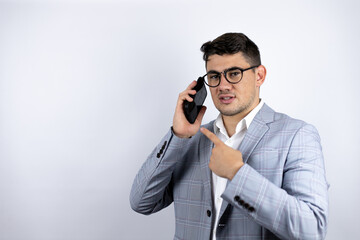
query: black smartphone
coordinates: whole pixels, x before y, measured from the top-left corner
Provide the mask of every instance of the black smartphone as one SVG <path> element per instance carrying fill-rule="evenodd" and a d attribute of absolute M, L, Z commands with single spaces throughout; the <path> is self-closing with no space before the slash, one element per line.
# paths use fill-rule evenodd
<path fill-rule="evenodd" d="M 196 86 L 192 89 L 196 90 L 196 94 L 195 95 L 191 95 L 189 96 L 193 98 L 193 102 L 188 102 L 186 99 L 183 104 L 184 113 L 188 121 L 192 124 L 194 123 L 197 117 L 206 98 L 207 94 L 206 88 L 204 82 L 204 78 L 199 76 Z"/>

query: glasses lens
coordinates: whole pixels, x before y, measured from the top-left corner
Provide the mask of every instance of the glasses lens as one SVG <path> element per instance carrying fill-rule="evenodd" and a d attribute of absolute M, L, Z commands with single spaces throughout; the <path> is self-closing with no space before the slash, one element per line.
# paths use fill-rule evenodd
<path fill-rule="evenodd" d="M 206 81 L 209 86 L 217 86 L 219 84 L 220 78 L 220 74 L 218 73 L 208 73 L 205 78 Z"/>
<path fill-rule="evenodd" d="M 242 77 L 242 73 L 241 70 L 237 69 L 233 69 L 228 71 L 227 70 L 226 76 L 227 80 L 232 83 L 236 83 L 240 81 Z"/>

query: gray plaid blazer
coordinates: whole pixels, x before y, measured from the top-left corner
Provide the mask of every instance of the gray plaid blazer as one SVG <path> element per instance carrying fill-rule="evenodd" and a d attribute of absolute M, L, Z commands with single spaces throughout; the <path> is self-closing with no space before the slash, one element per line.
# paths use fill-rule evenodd
<path fill-rule="evenodd" d="M 204 240 L 211 239 L 213 227 L 217 228 L 216 239 L 324 239 L 327 227 L 328 205 L 328 185 L 325 177 L 324 162 L 318 133 L 314 127 L 302 121 L 293 119 L 283 114 L 275 112 L 265 104 L 257 114 L 251 124 L 239 148 L 242 153 L 244 164 L 233 179 L 228 184 L 222 196 L 224 200 L 221 209 L 218 225 L 214 226 L 214 212 L 211 182 L 211 172 L 208 165 L 213 145 L 203 134 L 199 133 L 189 139 L 181 139 L 175 136 L 170 130 L 152 152 L 139 171 L 133 183 L 130 195 L 131 207 L 137 212 L 144 214 L 154 213 L 166 207 L 174 202 L 176 225 L 174 239 Z M 213 132 L 213 121 L 204 126 Z"/>

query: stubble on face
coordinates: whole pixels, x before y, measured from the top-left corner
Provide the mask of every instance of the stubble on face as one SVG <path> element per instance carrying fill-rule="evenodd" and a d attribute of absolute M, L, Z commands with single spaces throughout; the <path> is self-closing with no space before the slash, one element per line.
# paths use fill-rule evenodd
<path fill-rule="evenodd" d="M 247 113 L 253 104 L 254 104 L 255 96 L 254 94 L 251 94 L 250 99 L 249 97 L 248 101 L 243 103 L 239 102 L 233 107 L 231 108 L 227 108 L 226 106 L 222 106 L 222 104 L 217 102 L 216 101 L 215 106 L 218 110 L 223 116 L 229 116 L 229 117 L 238 115 L 243 113 Z M 239 98 L 239 96 L 236 97 Z"/>

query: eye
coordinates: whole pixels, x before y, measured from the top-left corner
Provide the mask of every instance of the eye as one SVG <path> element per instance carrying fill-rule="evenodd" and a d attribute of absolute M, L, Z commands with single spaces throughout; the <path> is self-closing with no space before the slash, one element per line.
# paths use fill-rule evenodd
<path fill-rule="evenodd" d="M 232 69 L 234 70 L 229 70 L 227 73 L 227 79 L 231 82 L 236 82 L 240 81 L 240 80 L 242 76 L 242 72 L 238 69 Z"/>
<path fill-rule="evenodd" d="M 219 78 L 219 74 L 208 74 L 209 81 L 210 80 L 217 80 Z"/>
<path fill-rule="evenodd" d="M 228 73 L 230 77 L 235 77 L 241 74 L 242 73 L 238 70 L 233 70 Z"/>

